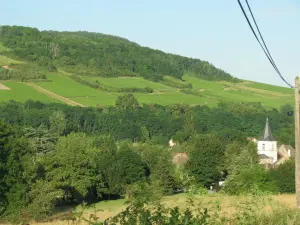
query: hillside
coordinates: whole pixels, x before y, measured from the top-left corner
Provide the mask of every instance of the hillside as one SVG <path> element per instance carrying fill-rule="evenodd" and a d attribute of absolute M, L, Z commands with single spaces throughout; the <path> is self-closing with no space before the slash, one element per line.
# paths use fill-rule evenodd
<path fill-rule="evenodd" d="M 192 72 L 198 77 L 209 80 L 220 80 L 237 81 L 231 75 L 217 68 L 205 61 L 165 53 L 161 51 L 143 47 L 137 44 L 122 38 L 97 33 L 81 32 L 70 32 L 40 31 L 34 28 L 13 26 L 2 26 L 0 29 L 0 42 L 3 46 L 1 51 L 3 55 L 31 63 L 34 63 L 45 69 L 55 72 L 58 68 L 68 72 L 86 75 L 114 77 L 123 76 L 141 76 L 148 79 L 155 80 L 161 80 L 163 76 L 167 75 L 181 79 L 185 72 Z"/>
<path fill-rule="evenodd" d="M 277 108 L 286 103 L 293 103 L 293 93 L 291 89 L 236 79 L 229 74 L 215 67 L 207 62 L 171 54 L 141 46 L 122 38 L 98 33 L 42 31 L 33 28 L 13 26 L 1 26 L 0 31 L 0 77 L 1 81 L 0 101 L 14 100 L 24 102 L 29 99 L 38 100 L 44 102 L 63 102 L 71 105 L 86 106 L 114 105 L 117 98 L 120 94 L 129 92 L 133 93 L 141 104 L 150 104 L 154 103 L 164 105 L 182 103 L 182 104 L 215 106 L 219 102 L 259 102 L 268 108 Z"/>

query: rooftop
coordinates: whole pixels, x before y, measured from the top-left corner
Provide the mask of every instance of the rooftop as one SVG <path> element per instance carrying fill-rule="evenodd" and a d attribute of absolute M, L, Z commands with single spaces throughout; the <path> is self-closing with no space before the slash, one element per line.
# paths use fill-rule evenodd
<path fill-rule="evenodd" d="M 267 117 L 266 122 L 265 128 L 263 136 L 260 140 L 261 141 L 276 141 L 274 137 L 272 135 L 271 128 L 270 130 L 269 121 Z"/>

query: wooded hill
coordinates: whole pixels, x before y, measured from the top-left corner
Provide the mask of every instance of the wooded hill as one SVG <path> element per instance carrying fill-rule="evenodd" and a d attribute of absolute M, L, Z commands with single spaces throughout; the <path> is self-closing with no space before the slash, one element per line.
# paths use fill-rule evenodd
<path fill-rule="evenodd" d="M 75 73 L 79 75 L 86 75 L 111 77 L 126 76 L 139 76 L 156 81 L 161 80 L 166 75 L 181 79 L 184 73 L 188 72 L 200 78 L 207 80 L 224 80 L 232 82 L 239 81 L 228 73 L 215 67 L 208 62 L 167 53 L 138 45 L 123 38 L 99 33 L 81 32 L 40 31 L 34 28 L 17 26 L 0 26 L 0 42 L 3 45 L 0 51 L 2 55 L 16 60 L 27 62 L 26 66 L 24 64 L 20 67 L 26 67 L 21 69 L 23 77 L 40 78 L 42 74 L 35 71 L 56 71 L 59 69 L 66 72 Z M 33 70 L 36 72 L 34 76 Z"/>

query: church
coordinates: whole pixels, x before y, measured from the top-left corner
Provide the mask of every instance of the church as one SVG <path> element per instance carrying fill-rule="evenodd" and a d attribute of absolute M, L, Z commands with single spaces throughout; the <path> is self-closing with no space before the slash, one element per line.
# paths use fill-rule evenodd
<path fill-rule="evenodd" d="M 270 127 L 268 118 L 267 117 L 263 135 L 257 142 L 257 151 L 259 158 L 259 164 L 265 165 L 266 167 L 279 165 L 290 159 L 290 158 L 295 156 L 295 150 L 292 146 L 288 145 L 281 145 L 279 149 L 278 149 L 276 140 L 273 136 Z"/>

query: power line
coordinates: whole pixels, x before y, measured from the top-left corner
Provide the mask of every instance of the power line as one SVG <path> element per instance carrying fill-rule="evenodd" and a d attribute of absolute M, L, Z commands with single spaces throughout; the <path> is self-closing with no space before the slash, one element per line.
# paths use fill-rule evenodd
<path fill-rule="evenodd" d="M 261 38 L 263 42 L 263 44 L 262 44 L 257 35 L 248 17 L 240 0 L 237 0 L 242 11 L 247 21 L 249 26 L 251 29 L 256 39 L 260 45 L 268 59 L 275 70 L 279 76 L 289 87 L 293 88 L 293 86 L 286 81 L 280 72 L 275 63 L 268 49 L 261 33 L 254 16 L 252 12 L 251 8 L 247 0 L 246 1 L 248 8 L 251 14 L 253 20 L 255 24 Z M 263 47 L 265 46 L 265 48 Z M 263 45 L 264 43 L 264 46 Z"/>

